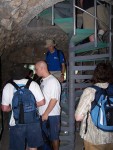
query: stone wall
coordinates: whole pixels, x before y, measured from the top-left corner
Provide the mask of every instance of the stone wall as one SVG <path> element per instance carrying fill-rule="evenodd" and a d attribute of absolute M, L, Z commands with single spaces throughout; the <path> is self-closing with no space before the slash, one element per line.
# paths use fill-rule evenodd
<path fill-rule="evenodd" d="M 28 29 L 30 30 L 25 33 L 23 33 L 23 37 L 20 41 L 20 44 L 14 43 L 10 46 L 8 50 L 4 51 L 4 52 L 1 58 L 2 64 L 2 79 L 4 84 L 9 78 L 10 80 L 10 76 L 11 68 L 12 70 L 14 64 L 20 63 L 25 64 L 25 63 L 29 64 L 33 64 L 37 62 L 39 60 L 44 60 L 45 58 L 45 54 L 47 50 L 44 46 L 45 44 L 45 40 L 48 39 L 54 39 L 56 42 L 58 50 L 59 49 L 63 50 L 64 53 L 66 58 L 68 57 L 68 37 L 62 30 L 55 26 L 48 26 L 48 27 L 41 29 L 37 28 L 33 29 L 34 28 L 30 28 Z"/>
<path fill-rule="evenodd" d="M 42 18 L 38 18 L 38 19 L 34 16 L 36 16 L 41 12 L 47 8 L 59 2 L 64 1 L 62 0 L 0 0 L 0 52 L 2 67 L 2 79 L 4 84 L 10 77 L 10 72 L 12 67 L 13 69 L 13 65 L 17 63 L 35 63 L 37 60 L 44 59 L 45 55 L 44 56 L 45 51 L 44 47 L 44 43 L 47 38 L 56 40 L 57 43 L 61 43 L 57 45 L 60 49 L 67 50 L 68 48 L 67 44 L 68 38 L 66 34 L 57 27 L 55 26 L 51 26 L 51 23 L 46 21 L 46 24 Z M 37 24 L 35 27 L 28 27 L 32 19 L 36 18 Z"/>
<path fill-rule="evenodd" d="M 23 37 L 24 34 L 26 34 L 26 28 L 29 22 L 36 16 L 41 12 L 47 8 L 59 2 L 64 1 L 62 0 L 1 0 L 0 3 L 0 42 L 0 56 L 3 52 L 3 51 L 8 49 L 14 43 L 20 44 L 22 42 L 20 42 Z"/>

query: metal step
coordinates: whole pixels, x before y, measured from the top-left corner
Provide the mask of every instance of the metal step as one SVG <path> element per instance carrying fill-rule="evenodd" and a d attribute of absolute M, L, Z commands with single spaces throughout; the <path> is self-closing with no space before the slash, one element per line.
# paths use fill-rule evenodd
<path fill-rule="evenodd" d="M 73 66 L 73 70 L 77 70 L 80 71 L 85 70 L 83 71 L 88 70 L 94 70 L 96 66 L 91 66 L 93 65 L 87 66 L 83 65 L 85 66 Z M 77 76 L 77 79 L 79 75 L 74 75 Z M 82 74 L 81 76 L 83 76 Z"/>
<path fill-rule="evenodd" d="M 62 127 L 61 125 L 61 131 L 69 131 L 69 127 Z"/>
<path fill-rule="evenodd" d="M 66 136 L 60 136 L 60 140 L 65 141 L 67 140 L 67 142 L 70 138 L 70 136 L 68 135 Z"/>
<path fill-rule="evenodd" d="M 61 141 L 59 150 L 73 150 L 75 149 L 72 149 L 73 145 L 74 144 L 70 143 L 71 141 L 67 140 L 69 141 Z M 71 140 L 71 138 L 69 139 Z"/>
<path fill-rule="evenodd" d="M 76 34 L 72 36 L 71 41 L 72 42 L 76 45 L 83 41 L 85 39 L 89 37 L 90 35 L 94 34 L 94 30 L 90 29 L 76 29 Z"/>
<path fill-rule="evenodd" d="M 71 17 L 67 18 L 57 18 L 54 20 L 55 24 L 59 26 L 65 33 L 69 33 L 68 34 L 73 32 L 73 18 L 69 18 Z M 77 27 L 80 28 L 82 24 L 82 19 L 81 15 L 78 15 L 77 18 L 78 18 Z M 78 31 L 79 30 L 81 29 L 77 29 L 77 33 Z"/>
<path fill-rule="evenodd" d="M 92 85 L 92 83 L 76 83 L 74 86 L 74 88 L 81 89 L 85 88 Z"/>
<path fill-rule="evenodd" d="M 63 121 L 68 122 L 69 116 L 65 114 L 61 114 L 61 121 Z"/>
<path fill-rule="evenodd" d="M 76 58 L 74 58 L 74 61 L 77 62 L 81 62 L 86 61 L 84 62 L 91 61 L 100 60 L 104 60 L 108 58 L 109 58 L 109 54 L 96 54 L 94 55 L 90 55 L 80 56 L 76 56 Z"/>
<path fill-rule="evenodd" d="M 92 75 L 74 75 L 74 79 L 91 79 L 92 77 Z"/>
<path fill-rule="evenodd" d="M 69 108 L 68 110 L 68 104 L 67 103 L 63 103 L 62 101 L 61 106 L 62 109 L 67 115 L 68 113 Z"/>
<path fill-rule="evenodd" d="M 77 46 L 70 47 L 70 50 L 71 52 L 75 52 L 77 54 L 81 53 L 86 52 L 92 51 L 104 48 L 106 48 L 110 45 L 107 43 L 99 42 L 98 41 L 97 46 L 96 48 L 94 42 L 89 42 L 89 43 L 77 45 Z"/>

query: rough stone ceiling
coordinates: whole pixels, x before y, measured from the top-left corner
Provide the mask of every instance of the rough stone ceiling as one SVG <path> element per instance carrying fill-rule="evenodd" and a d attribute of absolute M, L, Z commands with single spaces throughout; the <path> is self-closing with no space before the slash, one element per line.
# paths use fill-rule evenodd
<path fill-rule="evenodd" d="M 28 39 L 27 35 L 29 34 L 33 36 L 33 34 L 28 32 L 32 32 L 30 31 L 29 31 L 27 26 L 31 20 L 41 12 L 47 8 L 59 2 L 64 1 L 62 0 L 0 0 L 0 56 L 1 56 L 3 52 L 14 46 L 20 45 L 21 44 Z M 37 33 L 39 32 L 39 34 L 41 29 L 40 27 L 36 29 Z M 39 35 L 38 37 L 33 38 L 38 38 L 40 39 Z"/>

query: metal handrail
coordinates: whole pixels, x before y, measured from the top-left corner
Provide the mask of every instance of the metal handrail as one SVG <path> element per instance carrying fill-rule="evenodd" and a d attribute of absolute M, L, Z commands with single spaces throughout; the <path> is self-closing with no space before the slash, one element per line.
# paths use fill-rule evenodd
<path fill-rule="evenodd" d="M 100 19 L 94 15 L 93 15 L 80 7 L 76 5 L 73 6 L 84 12 L 91 16 L 95 19 L 99 21 L 109 29 L 109 26 L 107 25 Z"/>
<path fill-rule="evenodd" d="M 55 16 L 54 5 L 52 7 L 52 25 L 54 25 L 54 20 Z"/>
<path fill-rule="evenodd" d="M 94 2 L 95 14 L 94 15 L 88 12 L 80 7 L 76 5 L 75 4 L 75 0 L 73 0 L 73 7 L 74 7 L 86 13 L 95 19 L 95 34 L 94 32 L 95 40 L 95 47 L 97 47 L 97 19 L 99 21 L 104 25 L 110 30 L 110 27 L 103 22 L 102 20 L 97 17 L 97 1 L 100 5 L 101 3 L 96 0 Z M 73 15 L 74 19 L 73 17 L 74 22 L 74 26 L 73 33 L 75 36 L 76 32 L 76 26 L 75 22 L 76 18 L 75 20 L 76 16 L 76 13 L 74 8 L 73 10 Z"/>
<path fill-rule="evenodd" d="M 73 0 L 73 22 L 74 20 L 73 26 L 74 30 L 73 33 L 75 36 L 76 32 L 76 16 L 75 18 L 76 12 L 75 7 L 76 9 L 75 4 L 75 0 Z"/>
<path fill-rule="evenodd" d="M 112 34 L 111 29 L 112 31 L 111 22 L 111 16 L 109 15 L 109 20 L 110 28 L 109 41 L 109 59 L 111 62 L 112 58 Z M 112 6 L 110 4 L 109 14 L 111 14 L 112 12 Z"/>
<path fill-rule="evenodd" d="M 80 7 L 76 5 L 75 4 L 76 0 L 73 0 L 73 15 L 74 25 L 73 23 L 74 29 L 73 33 L 75 36 L 76 32 L 76 16 L 75 18 L 76 14 L 75 8 L 76 8 L 86 13 L 95 19 L 95 22 L 97 20 L 102 23 L 102 24 L 108 28 L 109 31 L 110 29 L 111 28 L 102 21 L 102 20 L 97 17 L 97 15 L 94 15 L 88 12 Z M 53 5 L 52 8 L 52 25 L 54 25 L 55 13 L 55 7 L 54 6 L 56 5 Z M 94 6 L 96 9 L 97 3 L 98 3 L 102 5 L 102 3 L 97 0 L 95 0 Z M 95 14 L 97 14 L 96 11 L 95 9 Z"/>
<path fill-rule="evenodd" d="M 96 17 L 95 20 L 95 28 L 94 39 L 95 47 L 97 47 L 97 18 L 96 20 L 97 17 L 97 0 L 95 0 L 94 3 L 94 9 L 95 7 L 94 11 L 95 15 L 94 16 Z"/>
<path fill-rule="evenodd" d="M 90 13 L 83 9 L 78 6 L 74 5 L 75 7 L 88 14 L 99 21 L 103 23 L 101 24 L 104 24 L 108 29 L 109 27 L 109 26 L 105 24 L 102 20 L 96 17 Z"/>

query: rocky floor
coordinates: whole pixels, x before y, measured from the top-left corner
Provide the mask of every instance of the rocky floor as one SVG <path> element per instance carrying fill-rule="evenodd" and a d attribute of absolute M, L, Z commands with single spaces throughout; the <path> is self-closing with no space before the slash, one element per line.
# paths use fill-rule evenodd
<path fill-rule="evenodd" d="M 0 143 L 0 150 L 8 150 L 9 140 L 9 136 L 8 121 L 8 114 L 5 114 L 4 117 L 4 128 L 2 136 Z M 83 140 L 80 138 L 79 133 L 77 130 L 76 135 L 75 146 L 75 150 L 83 150 Z"/>

